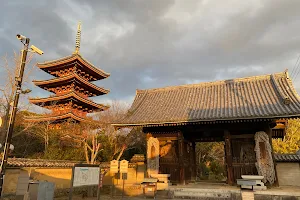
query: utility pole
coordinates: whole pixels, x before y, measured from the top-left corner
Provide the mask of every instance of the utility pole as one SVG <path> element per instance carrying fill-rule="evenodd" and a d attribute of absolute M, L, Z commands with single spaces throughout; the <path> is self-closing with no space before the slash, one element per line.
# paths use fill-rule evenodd
<path fill-rule="evenodd" d="M 24 45 L 21 55 L 21 59 L 19 71 L 18 75 L 15 79 L 16 89 L 14 97 L 13 106 L 9 117 L 8 126 L 4 148 L 3 157 L 2 157 L 0 173 L 0 197 L 2 197 L 3 188 L 5 173 L 10 146 L 12 136 L 13 132 L 14 124 L 16 116 L 19 98 L 21 93 L 21 89 L 24 71 L 25 69 L 26 62 L 30 39 L 18 34 L 17 37 Z M 32 45 L 30 48 L 35 52 L 41 55 L 43 52 L 39 49 L 36 47 Z"/>
<path fill-rule="evenodd" d="M 15 78 L 16 88 L 13 104 L 13 105 L 9 119 L 7 133 L 6 132 L 6 137 L 4 149 L 3 156 L 1 164 L 0 183 L 0 193 L 2 197 L 2 192 L 5 174 L 5 171 L 7 163 L 8 154 L 10 149 L 9 149 L 11 141 L 14 125 L 17 109 L 19 98 L 21 91 L 21 89 L 23 77 L 26 61 L 30 39 L 26 37 L 24 46 L 22 51 L 20 67 L 18 77 Z"/>

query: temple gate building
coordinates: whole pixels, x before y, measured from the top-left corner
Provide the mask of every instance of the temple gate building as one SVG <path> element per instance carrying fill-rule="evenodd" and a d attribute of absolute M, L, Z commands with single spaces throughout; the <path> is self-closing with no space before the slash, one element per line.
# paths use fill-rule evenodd
<path fill-rule="evenodd" d="M 48 121 L 54 124 L 59 124 L 68 120 L 70 120 L 75 123 L 85 121 L 88 113 L 92 113 L 96 111 L 103 111 L 109 107 L 102 104 L 97 104 L 88 98 L 91 97 L 107 94 L 109 90 L 95 85 L 91 82 L 105 79 L 111 75 L 94 66 L 80 55 L 81 23 L 79 23 L 77 32 L 75 50 L 72 55 L 55 60 L 37 64 L 38 67 L 47 73 L 55 77 L 55 78 L 48 80 L 33 81 L 34 84 L 39 87 L 54 94 L 45 98 L 30 98 L 29 102 L 42 107 L 51 110 L 51 114 L 48 114 L 40 116 L 33 116 L 26 119 L 29 122 L 41 122 Z"/>
<path fill-rule="evenodd" d="M 125 118 L 113 125 L 117 128 L 141 126 L 147 137 L 147 157 L 148 175 L 160 173 L 169 174 L 172 182 L 184 184 L 195 181 L 196 173 L 196 167 L 195 142 L 203 142 L 224 141 L 227 178 L 227 184 L 236 184 L 236 179 L 240 179 L 242 175 L 264 175 L 264 183 L 277 184 L 276 164 L 273 158 L 272 138 L 283 138 L 285 134 L 286 118 L 300 117 L 300 99 L 292 84 L 287 71 L 280 73 L 242 78 L 238 78 L 230 80 L 203 83 L 144 90 L 137 90 L 135 99 Z"/>

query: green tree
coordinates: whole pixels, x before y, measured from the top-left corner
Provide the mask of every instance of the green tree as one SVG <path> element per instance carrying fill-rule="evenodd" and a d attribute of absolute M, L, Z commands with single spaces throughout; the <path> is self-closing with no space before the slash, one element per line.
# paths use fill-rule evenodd
<path fill-rule="evenodd" d="M 300 146 L 300 119 L 291 119 L 289 120 L 288 121 L 288 126 L 287 124 L 286 134 L 283 140 L 281 139 L 273 139 L 273 144 L 274 152 L 282 154 L 295 153 L 299 150 Z"/>
<path fill-rule="evenodd" d="M 200 143 L 196 143 L 196 160 L 198 167 L 198 176 L 202 179 L 208 179 L 209 177 L 216 180 L 220 180 L 225 177 L 224 176 L 224 169 L 225 171 L 224 164 L 224 143 L 222 142 L 204 142 Z"/>
<path fill-rule="evenodd" d="M 83 148 L 77 148 L 73 146 L 69 145 L 63 145 L 61 141 L 61 135 L 59 134 L 54 134 L 56 135 L 51 135 L 49 142 L 49 145 L 46 152 L 45 151 L 42 157 L 43 159 L 60 160 L 68 160 L 85 161 L 84 151 Z"/>
<path fill-rule="evenodd" d="M 40 138 L 35 136 L 36 135 L 31 134 L 34 127 L 33 128 L 30 124 L 24 123 L 24 121 L 25 117 L 32 114 L 28 111 L 19 111 L 16 116 L 16 120 L 14 126 L 14 130 L 12 138 L 12 144 L 13 144 L 15 148 L 13 152 L 12 151 L 11 156 L 18 157 L 31 157 L 41 152 L 43 152 L 44 146 L 43 142 Z"/>

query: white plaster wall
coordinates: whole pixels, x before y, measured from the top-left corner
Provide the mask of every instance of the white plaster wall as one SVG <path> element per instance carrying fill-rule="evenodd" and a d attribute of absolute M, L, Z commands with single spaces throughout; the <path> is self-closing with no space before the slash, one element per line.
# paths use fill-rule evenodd
<path fill-rule="evenodd" d="M 278 162 L 276 167 L 277 171 L 278 178 L 279 182 L 279 186 L 300 186 L 300 163 L 284 163 Z"/>

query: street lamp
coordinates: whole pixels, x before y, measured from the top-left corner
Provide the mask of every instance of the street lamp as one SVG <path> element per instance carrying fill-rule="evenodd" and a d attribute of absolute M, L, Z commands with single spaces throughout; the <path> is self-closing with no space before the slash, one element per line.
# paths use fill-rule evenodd
<path fill-rule="evenodd" d="M 10 149 L 11 145 L 12 144 L 10 144 L 13 132 L 14 125 L 17 109 L 20 94 L 23 93 L 21 89 L 23 77 L 26 61 L 28 51 L 30 51 L 38 54 L 41 55 L 43 54 L 43 51 L 42 51 L 33 45 L 29 48 L 29 45 L 30 39 L 22 35 L 18 34 L 17 37 L 24 45 L 23 49 L 21 52 L 21 61 L 18 75 L 15 79 L 16 89 L 14 96 L 13 106 L 11 111 L 9 120 L 8 125 L 4 147 L 3 157 L 1 162 L 0 175 L 0 197 L 2 196 L 2 192 L 5 174 L 5 171 L 7 163 L 8 153 Z"/>

